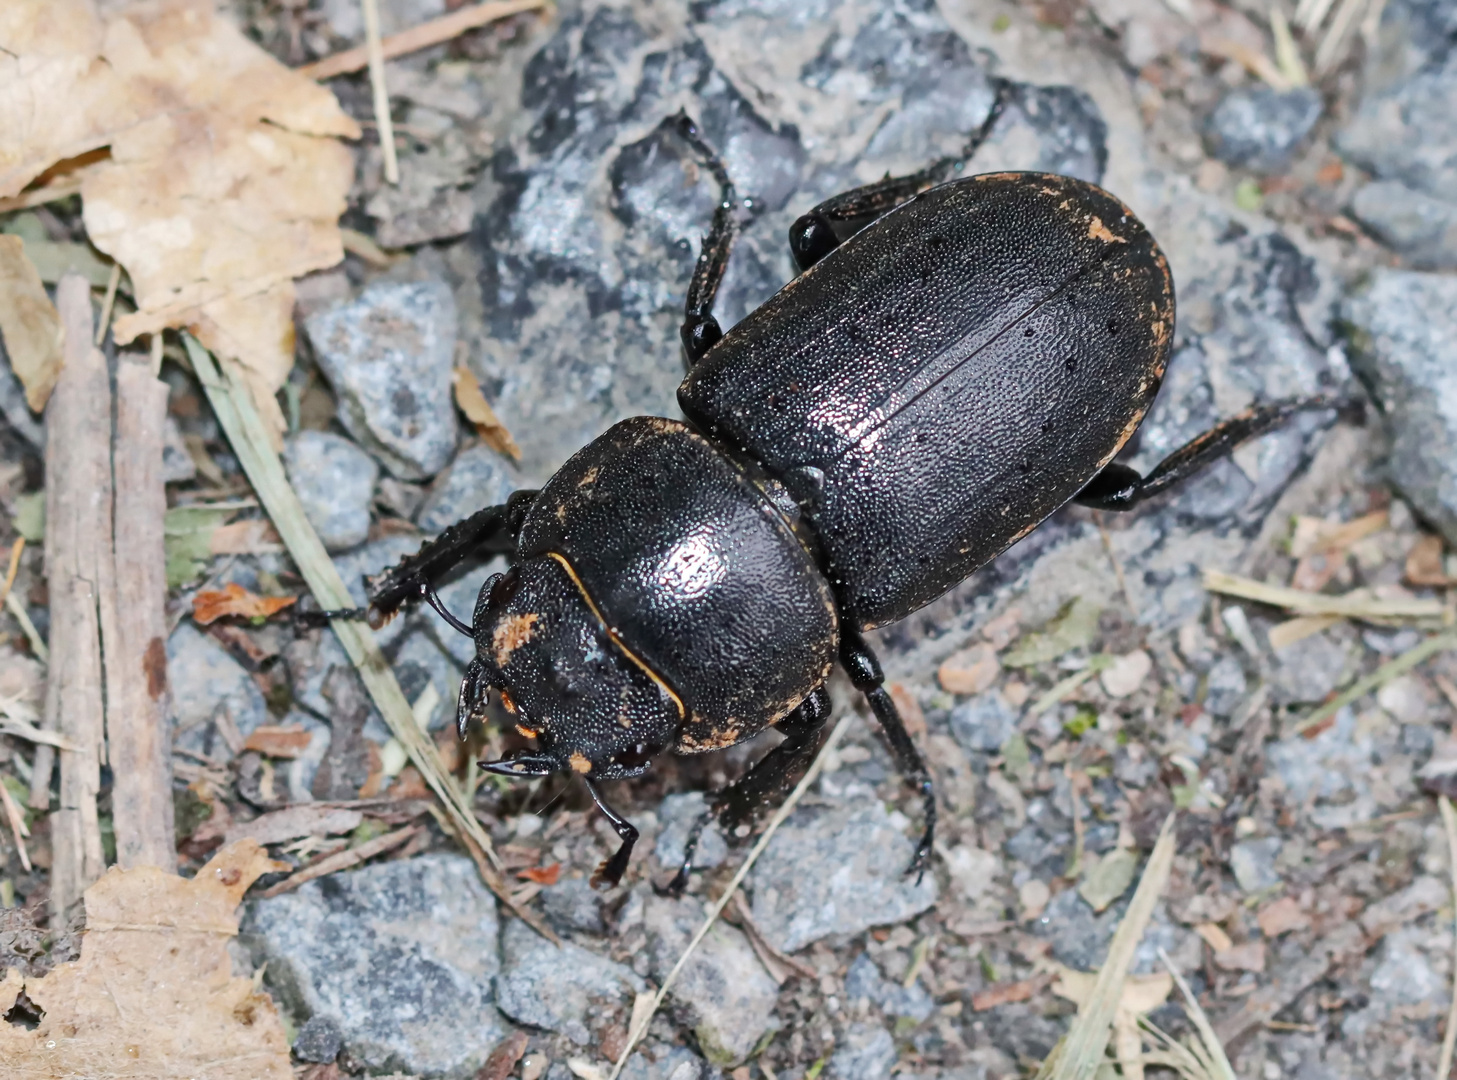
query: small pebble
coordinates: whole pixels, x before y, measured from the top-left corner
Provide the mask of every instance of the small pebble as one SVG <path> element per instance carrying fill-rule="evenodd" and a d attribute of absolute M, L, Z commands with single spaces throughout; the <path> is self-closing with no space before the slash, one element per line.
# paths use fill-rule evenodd
<path fill-rule="evenodd" d="M 1105 692 L 1111 697 L 1120 698 L 1129 696 L 1139 689 L 1152 669 L 1152 660 L 1147 652 L 1140 649 L 1116 658 L 1111 666 L 1101 673 L 1100 682 Z"/>
<path fill-rule="evenodd" d="M 1037 918 L 1042 914 L 1051 898 L 1051 891 L 1046 883 L 1038 879 L 1031 879 L 1023 884 L 1017 892 L 1021 909 L 1021 920 L 1028 921 Z"/>
<path fill-rule="evenodd" d="M 987 644 L 980 644 L 960 651 L 947 658 L 939 667 L 937 676 L 941 686 L 948 692 L 965 695 L 978 694 L 992 686 L 1000 673 L 1000 663 L 992 646 Z"/>

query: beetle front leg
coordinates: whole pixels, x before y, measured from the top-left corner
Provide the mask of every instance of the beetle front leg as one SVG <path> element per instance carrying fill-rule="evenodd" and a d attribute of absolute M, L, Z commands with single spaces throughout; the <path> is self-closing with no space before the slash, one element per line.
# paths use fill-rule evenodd
<path fill-rule="evenodd" d="M 906 873 L 915 873 L 919 884 L 932 850 L 937 812 L 932 779 L 921 756 L 903 722 L 889 693 L 884 689 L 882 669 L 873 651 L 858 633 L 842 626 L 841 661 L 856 688 L 864 694 L 882 729 L 904 779 L 922 796 L 925 822 L 923 834 Z"/>
<path fill-rule="evenodd" d="M 791 253 L 801 272 L 807 270 L 855 233 L 886 213 L 924 191 L 945 181 L 966 164 L 988 137 L 1010 100 L 1011 84 L 1005 80 L 993 79 L 994 99 L 987 115 L 959 154 L 943 158 L 915 173 L 899 177 L 890 177 L 832 196 L 795 221 L 789 231 Z"/>
<path fill-rule="evenodd" d="M 1166 457 L 1145 477 L 1129 466 L 1117 463 L 1108 464 L 1073 498 L 1076 503 L 1095 509 L 1125 511 L 1189 478 L 1248 439 L 1262 435 L 1281 425 L 1297 412 L 1314 409 L 1351 407 L 1349 403 L 1322 396 L 1252 408 L 1226 420 L 1196 437 Z"/>
<path fill-rule="evenodd" d="M 703 356 L 724 334 L 712 311 L 716 294 L 725 274 L 736 231 L 734 209 L 737 202 L 736 190 L 721 160 L 701 135 L 696 124 L 683 109 L 677 114 L 664 122 L 665 126 L 671 125 L 698 155 L 719 185 L 720 195 L 709 234 L 703 239 L 700 254 L 690 281 L 680 335 L 690 366 Z"/>
<path fill-rule="evenodd" d="M 596 806 L 610 822 L 621 841 L 619 848 L 610 859 L 601 864 L 589 881 L 593 889 L 607 889 L 615 887 L 619 884 L 629 862 L 632 852 L 640 833 L 630 822 L 605 802 L 597 785 L 591 780 L 584 778 L 586 786 Z"/>
<path fill-rule="evenodd" d="M 745 775 L 720 793 L 706 812 L 699 816 L 690 829 L 686 843 L 684 860 L 676 876 L 659 892 L 678 897 L 686 887 L 701 833 L 708 821 L 716 817 L 725 835 L 732 840 L 742 839 L 751 833 L 767 809 L 780 805 L 807 770 L 822 744 L 825 726 L 831 712 L 831 701 L 825 686 L 813 690 L 797 708 L 775 726 L 785 736 L 784 741 L 764 755 Z"/>

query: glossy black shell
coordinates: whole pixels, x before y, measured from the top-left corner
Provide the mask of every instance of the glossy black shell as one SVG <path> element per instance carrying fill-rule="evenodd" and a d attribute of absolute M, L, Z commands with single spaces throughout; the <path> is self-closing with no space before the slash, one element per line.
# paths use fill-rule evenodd
<path fill-rule="evenodd" d="M 1166 261 L 1144 226 L 1114 197 L 1089 183 L 1047 174 L 1007 173 L 969 177 L 929 190 L 858 233 L 740 322 L 694 367 L 677 394 L 683 411 L 699 429 L 790 487 L 812 516 L 844 617 L 865 628 L 891 623 L 936 598 L 1013 544 L 1079 491 L 1123 447 L 1154 398 L 1167 363 L 1174 322 L 1173 288 Z"/>
<path fill-rule="evenodd" d="M 680 752 L 699 752 L 731 745 L 778 721 L 826 678 L 837 653 L 838 625 L 833 595 L 791 522 L 747 472 L 683 422 L 639 416 L 619 423 L 569 460 L 544 486 L 523 522 L 518 544 L 522 561 L 553 554 L 564 558 L 615 640 L 655 672 L 684 706 L 675 748 Z"/>

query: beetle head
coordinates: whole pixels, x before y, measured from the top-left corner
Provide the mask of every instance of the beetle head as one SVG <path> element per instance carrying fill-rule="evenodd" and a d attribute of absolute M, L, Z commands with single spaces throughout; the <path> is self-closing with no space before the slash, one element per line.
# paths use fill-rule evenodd
<path fill-rule="evenodd" d="M 473 621 L 477 653 L 462 684 L 457 720 L 462 731 L 484 706 L 489 686 L 497 689 L 519 732 L 535 740 L 536 748 L 484 767 L 507 776 L 538 776 L 569 770 L 597 779 L 618 779 L 645 773 L 651 758 L 672 740 L 681 722 L 681 706 L 662 680 L 610 634 L 564 559 L 550 555 L 526 561 L 484 584 Z"/>

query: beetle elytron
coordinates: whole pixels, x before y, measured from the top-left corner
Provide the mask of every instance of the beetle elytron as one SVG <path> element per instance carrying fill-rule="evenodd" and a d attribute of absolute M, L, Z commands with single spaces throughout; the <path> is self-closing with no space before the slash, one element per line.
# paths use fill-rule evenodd
<path fill-rule="evenodd" d="M 733 243 L 735 191 L 724 167 L 683 112 L 667 121 L 715 176 L 722 195 L 690 284 L 681 336 L 691 369 L 677 394 L 687 423 L 643 416 L 621 422 L 569 460 L 539 492 L 521 491 L 457 524 L 371 583 L 368 617 L 376 624 L 421 598 L 477 643 L 460 692 L 457 721 L 462 735 L 493 689 L 535 747 L 483 767 L 511 777 L 577 772 L 623 842 L 593 884 L 619 882 L 638 832 L 603 801 L 598 782 L 641 775 L 660 750 L 695 753 L 731 746 L 775 725 L 786 738 L 714 802 L 713 811 L 731 837 L 794 783 L 818 749 L 830 709 L 825 683 L 837 659 L 869 702 L 903 773 L 924 798 L 925 829 L 909 870 L 922 872 L 931 849 L 936 810 L 930 777 L 882 682 L 881 668 L 861 632 L 896 621 L 945 593 L 1068 502 L 1124 511 L 1286 418 L 1297 405 L 1270 405 L 1226 421 L 1173 454 L 1145 477 L 1113 460 L 1150 408 L 1166 367 L 1174 328 L 1174 292 L 1167 264 L 1152 236 L 1124 205 L 1096 186 L 1056 174 L 1008 173 L 952 178 L 991 131 L 1006 101 L 1006 87 L 962 153 L 908 177 L 889 178 L 824 201 L 790 228 L 791 251 L 803 273 L 725 334 L 710 311 Z M 494 550 L 514 554 L 512 569 L 485 582 L 469 625 L 447 612 L 433 585 L 460 561 Z"/>

